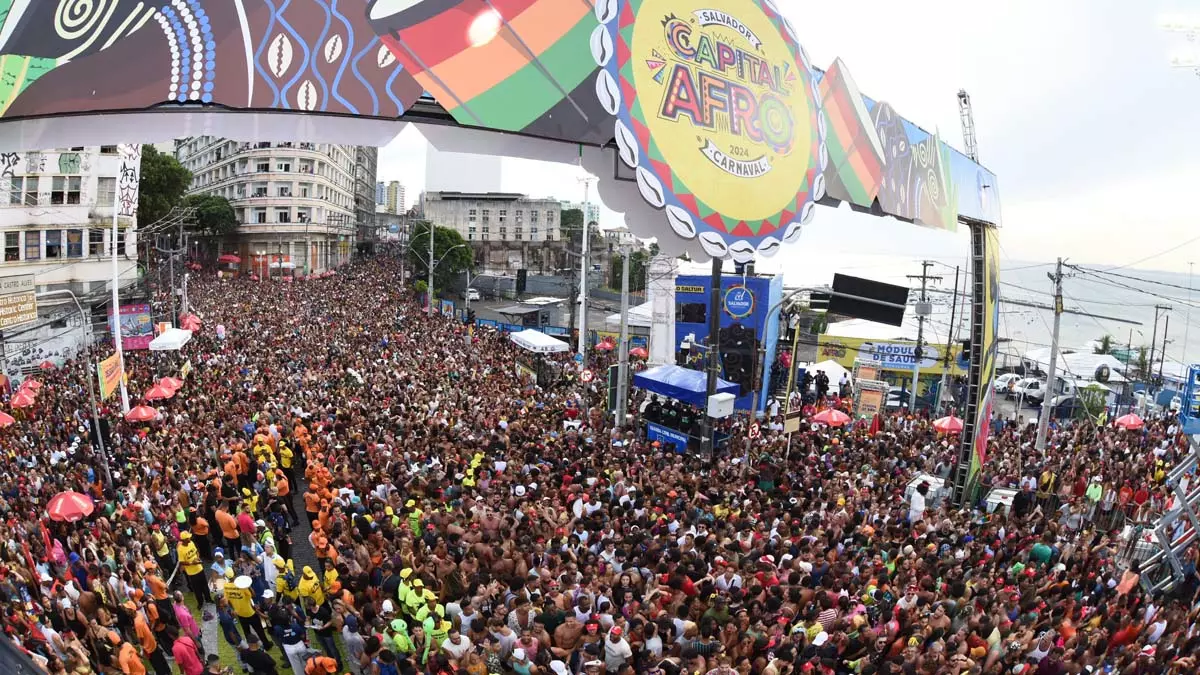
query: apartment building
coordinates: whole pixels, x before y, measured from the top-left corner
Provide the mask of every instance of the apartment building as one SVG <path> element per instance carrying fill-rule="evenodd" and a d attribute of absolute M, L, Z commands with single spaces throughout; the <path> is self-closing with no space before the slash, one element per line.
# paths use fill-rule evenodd
<path fill-rule="evenodd" d="M 467 240 L 473 242 L 553 242 L 561 240 L 561 203 L 552 199 L 534 199 L 518 193 L 499 193 L 427 192 L 422 196 L 424 217 L 441 226 L 454 228 Z"/>

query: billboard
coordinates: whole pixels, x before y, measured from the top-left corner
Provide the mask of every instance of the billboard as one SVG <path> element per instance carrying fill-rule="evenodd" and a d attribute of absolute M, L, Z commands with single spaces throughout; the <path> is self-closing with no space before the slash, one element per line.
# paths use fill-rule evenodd
<path fill-rule="evenodd" d="M 774 363 L 779 330 L 778 311 L 768 318 L 768 313 L 782 298 L 782 276 L 724 276 L 719 294 L 720 332 L 718 350 L 721 367 L 720 378 L 741 385 L 735 404 L 738 409 L 750 410 L 752 401 L 751 394 L 757 383 L 770 383 L 769 366 Z M 676 336 L 680 341 L 690 335 L 696 344 L 706 344 L 709 337 L 709 322 L 711 277 L 706 275 L 681 275 L 676 278 L 675 296 L 676 304 Z M 699 349 L 692 349 L 687 352 L 677 351 L 676 360 L 691 368 L 703 370 L 707 351 Z M 765 406 L 768 386 L 760 386 L 759 411 Z M 760 359 L 759 349 L 766 350 Z"/>
<path fill-rule="evenodd" d="M 155 5 L 133 0 L 24 0 L 0 5 L 0 57 L 9 76 L 0 81 L 0 148 L 16 159 L 33 144 L 65 147 L 122 142 L 133 136 L 156 142 L 193 134 L 260 139 L 264 130 L 285 140 L 382 145 L 400 130 L 386 120 L 447 123 L 487 132 L 509 132 L 484 143 L 458 129 L 429 139 L 441 150 L 579 162 L 600 178 L 600 196 L 641 237 L 657 237 L 665 254 L 690 250 L 745 261 L 795 241 L 819 204 L 849 203 L 853 208 L 941 229 L 954 229 L 960 217 L 999 223 L 996 176 L 903 117 L 891 104 L 860 93 L 847 65 L 838 59 L 824 72 L 810 61 L 791 22 L 804 10 L 778 0 L 712 0 L 701 5 L 681 0 L 377 0 L 353 3 L 186 0 Z M 531 137 L 564 144 L 530 142 Z"/>
<path fill-rule="evenodd" d="M 150 342 L 154 339 L 154 327 L 151 315 L 151 307 L 147 304 L 137 304 L 133 305 L 121 305 L 120 310 L 120 325 L 123 350 L 138 350 L 149 349 Z M 111 308 L 108 313 L 109 331 L 113 331 L 113 318 Z"/>
<path fill-rule="evenodd" d="M 36 295 L 36 287 L 34 275 L 20 275 L 0 279 L 0 330 L 11 328 L 35 321 L 38 317 Z"/>
<path fill-rule="evenodd" d="M 915 342 L 872 340 L 824 335 L 819 335 L 817 361 L 834 360 L 851 372 L 857 367 L 873 368 L 877 371 L 891 371 L 911 375 L 915 359 Z M 920 367 L 922 375 L 937 376 L 944 374 L 955 376 L 966 376 L 968 364 L 965 360 L 957 359 L 958 354 L 951 353 L 948 369 L 945 364 L 945 344 L 923 344 Z"/>

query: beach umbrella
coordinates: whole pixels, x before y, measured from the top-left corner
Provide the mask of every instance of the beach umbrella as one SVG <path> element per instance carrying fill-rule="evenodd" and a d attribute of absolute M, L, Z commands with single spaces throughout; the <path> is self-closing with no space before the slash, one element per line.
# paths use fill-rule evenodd
<path fill-rule="evenodd" d="M 185 330 L 193 331 L 194 332 L 200 330 L 201 324 L 201 320 L 193 314 L 185 314 L 180 317 L 180 327 Z"/>
<path fill-rule="evenodd" d="M 1137 415 L 1133 413 L 1130 413 L 1115 419 L 1115 425 L 1121 428 L 1133 430 L 1140 429 L 1144 426 L 1144 421 Z"/>
<path fill-rule="evenodd" d="M 629 350 L 629 355 L 635 358 L 639 358 L 643 359 L 647 358 L 648 354 L 647 349 L 640 347 L 635 347 Z"/>
<path fill-rule="evenodd" d="M 132 422 L 148 422 L 158 417 L 159 413 L 155 408 L 148 406 L 140 405 L 133 408 L 125 415 L 126 419 Z"/>
<path fill-rule="evenodd" d="M 158 381 L 157 385 L 163 386 L 173 391 L 178 391 L 184 384 L 183 380 L 168 376 L 162 378 Z"/>
<path fill-rule="evenodd" d="M 43 385 L 39 382 L 33 379 L 26 379 L 21 385 L 20 389 L 26 389 L 35 394 Z"/>
<path fill-rule="evenodd" d="M 10 426 L 15 423 L 15 418 L 8 414 L 0 411 L 0 428 Z"/>
<path fill-rule="evenodd" d="M 175 395 L 175 391 L 159 383 L 154 386 L 145 394 L 144 398 L 149 401 L 172 398 Z"/>
<path fill-rule="evenodd" d="M 10 404 L 15 408 L 24 408 L 32 406 L 35 402 L 34 393 L 26 389 L 21 389 L 14 395 L 10 401 Z"/>
<path fill-rule="evenodd" d="M 833 427 L 840 427 L 849 423 L 851 419 L 847 414 L 833 408 L 829 408 L 819 412 L 811 418 L 812 422 Z"/>
<path fill-rule="evenodd" d="M 597 351 L 601 351 L 605 352 L 615 350 L 615 344 L 610 340 L 606 338 L 597 344 L 595 348 Z"/>
<path fill-rule="evenodd" d="M 960 433 L 963 428 L 963 420 L 952 415 L 941 418 L 934 421 L 933 426 L 937 431 L 945 433 Z"/>
<path fill-rule="evenodd" d="M 43 371 L 50 371 L 56 369 L 57 367 L 55 363 L 49 360 L 46 360 L 39 364 L 38 368 Z"/>
<path fill-rule="evenodd" d="M 92 513 L 94 509 L 94 503 L 91 498 L 78 492 L 68 491 L 56 495 L 51 498 L 47 507 L 48 516 L 53 520 L 58 521 L 73 522 L 83 519 Z"/>

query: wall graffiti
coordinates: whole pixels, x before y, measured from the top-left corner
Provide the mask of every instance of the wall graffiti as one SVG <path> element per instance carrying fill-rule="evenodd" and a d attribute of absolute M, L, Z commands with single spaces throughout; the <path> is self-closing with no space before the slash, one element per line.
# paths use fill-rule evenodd
<path fill-rule="evenodd" d="M 40 173 L 45 171 L 45 157 L 43 153 L 39 152 L 30 152 L 26 154 L 26 168 L 25 173 L 30 174 Z"/>
<path fill-rule="evenodd" d="M 138 188 L 140 177 L 141 146 L 137 144 L 122 144 L 117 148 L 121 164 L 118 174 L 118 216 L 129 217 L 136 216 L 138 204 Z"/>
<path fill-rule="evenodd" d="M 62 174 L 78 174 L 81 170 L 81 157 L 80 153 L 74 152 L 60 153 L 58 157 L 58 172 Z"/>
<path fill-rule="evenodd" d="M 0 177 L 10 181 L 13 176 L 16 168 L 20 161 L 20 154 L 9 152 L 0 154 Z"/>

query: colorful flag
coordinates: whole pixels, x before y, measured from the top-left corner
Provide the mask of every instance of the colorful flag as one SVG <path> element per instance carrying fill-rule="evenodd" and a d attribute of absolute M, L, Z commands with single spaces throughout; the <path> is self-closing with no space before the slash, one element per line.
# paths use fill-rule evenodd
<path fill-rule="evenodd" d="M 97 374 L 99 383 L 101 400 L 105 400 L 118 388 L 123 376 L 119 355 L 115 354 L 102 361 L 97 365 Z"/>
<path fill-rule="evenodd" d="M 180 368 L 180 379 L 187 379 L 188 375 L 192 372 L 193 367 L 189 358 Z"/>

